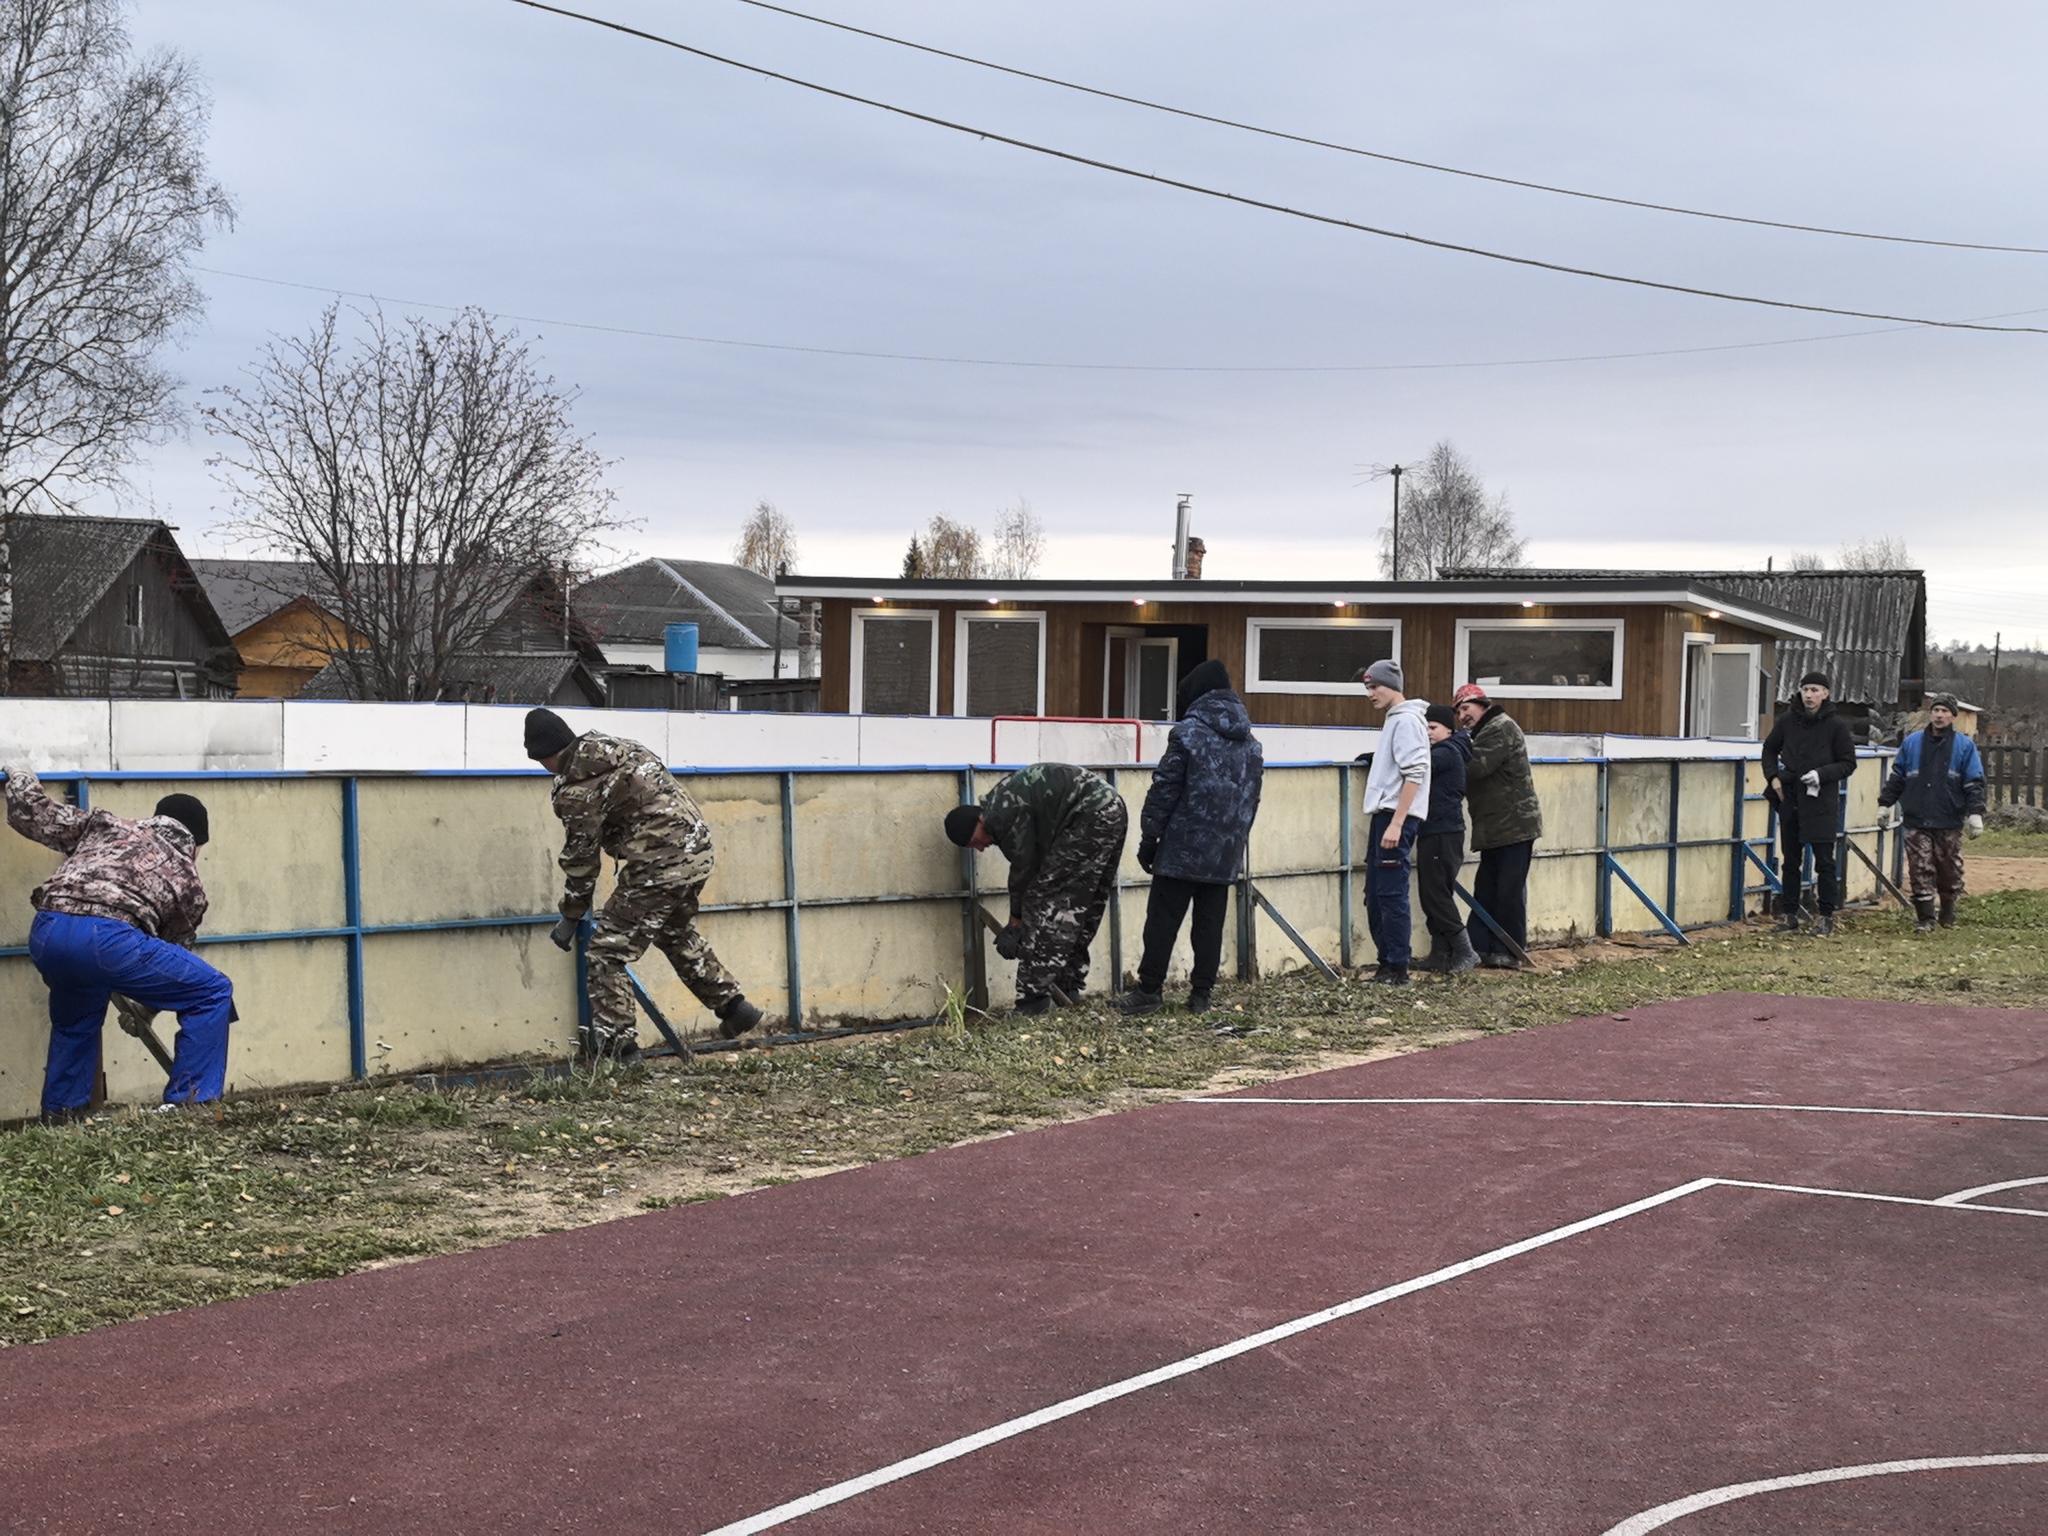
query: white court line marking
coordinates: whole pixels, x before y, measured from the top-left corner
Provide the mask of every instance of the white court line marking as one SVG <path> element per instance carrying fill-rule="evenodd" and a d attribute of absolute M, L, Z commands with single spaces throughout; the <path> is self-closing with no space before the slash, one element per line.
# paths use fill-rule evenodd
<path fill-rule="evenodd" d="M 1358 1105 L 1405 1106 L 1458 1105 L 1531 1106 L 1785 1112 L 2048 1123 L 2048 1115 L 2037 1115 L 1853 1106 L 1782 1104 L 1751 1102 L 1632 1101 L 1599 1099 L 1452 1097 L 1408 1098 L 1380 1097 L 1280 1097 L 1221 1096 L 1192 1098 L 1179 1102 L 1212 1105 Z"/>
<path fill-rule="evenodd" d="M 2048 1212 L 1971 1205 L 1943 1206 L 1932 1200 L 1704 1177 L 1482 1254 L 1025 1414 L 707 1532 L 704 1536 L 751 1536 L 1050 1424 L 1489 1267 L 1717 1186 L 1854 1199 L 1955 1211 L 2048 1216 Z"/>
<path fill-rule="evenodd" d="M 1694 1494 L 1640 1513 L 1610 1528 L 1603 1536 L 1644 1536 L 1677 1520 L 1706 1509 L 1764 1493 L 1828 1483 L 1935 1470 L 2048 1463 L 2048 1454 L 2018 1453 L 1982 1456 L 1925 1458 L 1841 1467 L 1726 1486 Z"/>
<path fill-rule="evenodd" d="M 1945 1205 L 1959 1205 L 1968 1203 L 1981 1196 L 2013 1189 L 2048 1184 L 2048 1175 L 2010 1180 L 1978 1186 L 1942 1197 L 1935 1203 Z"/>

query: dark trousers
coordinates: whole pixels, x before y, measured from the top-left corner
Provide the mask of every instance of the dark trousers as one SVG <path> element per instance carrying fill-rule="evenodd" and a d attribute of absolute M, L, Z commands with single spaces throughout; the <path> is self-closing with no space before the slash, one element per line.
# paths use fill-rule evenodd
<path fill-rule="evenodd" d="M 1805 852 L 1810 847 L 1813 855 L 1815 897 L 1818 910 L 1823 916 L 1836 910 L 1838 894 L 1837 857 L 1832 817 L 1828 819 L 1829 834 L 1823 839 L 1807 843 L 1802 831 L 1796 793 L 1784 799 L 1779 808 L 1782 855 L 1780 875 L 1783 890 L 1782 911 L 1791 912 L 1800 910 Z M 1834 786 L 1828 786 L 1823 793 L 1835 794 Z"/>
<path fill-rule="evenodd" d="M 180 1022 L 165 1102 L 212 1101 L 223 1094 L 233 987 L 226 976 L 193 953 L 112 919 L 40 911 L 32 922 L 30 956 L 50 989 L 49 1010 L 52 1028 L 41 1107 L 50 1114 L 88 1105 L 99 1065 L 100 1038 L 112 992 L 120 992 L 151 1009 L 176 1011 Z"/>
<path fill-rule="evenodd" d="M 1516 944 L 1527 949 L 1527 882 L 1535 843 L 1531 840 L 1480 851 L 1473 887 L 1474 900 Z M 1488 924 L 1474 913 L 1467 926 L 1474 949 L 1481 954 L 1493 952 L 1513 954 Z"/>
<path fill-rule="evenodd" d="M 1176 937 L 1190 906 L 1194 907 L 1190 937 L 1194 957 L 1190 983 L 1192 992 L 1211 991 L 1218 975 L 1230 887 L 1224 884 L 1200 883 L 1155 874 L 1150 890 L 1143 936 L 1143 952 L 1138 973 L 1138 988 L 1155 994 L 1162 989 Z"/>
<path fill-rule="evenodd" d="M 1411 958 L 1410 881 L 1420 820 L 1412 815 L 1403 821 L 1397 845 L 1391 850 L 1380 845 L 1394 813 L 1384 810 L 1373 813 L 1370 823 L 1365 898 L 1368 926 L 1381 966 L 1406 972 Z"/>
<path fill-rule="evenodd" d="M 1434 940 L 1448 940 L 1464 927 L 1453 888 L 1463 864 L 1465 833 L 1460 831 L 1418 835 L 1415 850 L 1418 895 L 1428 930 Z"/>

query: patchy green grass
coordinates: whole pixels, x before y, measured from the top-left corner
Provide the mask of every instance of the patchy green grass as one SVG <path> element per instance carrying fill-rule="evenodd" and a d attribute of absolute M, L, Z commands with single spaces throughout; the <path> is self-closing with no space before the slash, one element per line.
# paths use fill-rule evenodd
<path fill-rule="evenodd" d="M 1777 938 L 1759 924 L 1703 932 L 1684 950 L 1660 938 L 1545 952 L 1545 973 L 1486 973 L 1394 991 L 1302 973 L 1220 989 L 1221 1012 L 1194 1017 L 1177 1008 L 1129 1022 L 1104 1006 L 931 1030 L 536 1081 L 522 1090 L 422 1093 L 397 1086 L 150 1114 L 115 1112 L 78 1126 L 0 1133 L 0 1344 L 17 1344 L 364 1268 L 742 1192 L 826 1169 L 852 1166 L 1191 1092 L 1234 1070 L 1239 1080 L 1724 990 L 2048 1007 L 2048 892 L 2018 891 L 1965 899 L 1959 928 L 1917 938 L 1898 912 L 1851 915 L 1836 939 Z"/>
<path fill-rule="evenodd" d="M 2009 828 L 1989 828 L 1977 838 L 1965 842 L 1965 860 L 1972 856 L 1987 857 L 2033 857 L 2048 860 L 2048 832 L 2032 832 Z"/>

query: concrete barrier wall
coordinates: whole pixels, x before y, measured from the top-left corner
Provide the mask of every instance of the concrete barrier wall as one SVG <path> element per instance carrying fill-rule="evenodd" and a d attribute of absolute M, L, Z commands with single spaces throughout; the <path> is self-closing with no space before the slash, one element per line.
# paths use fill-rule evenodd
<path fill-rule="evenodd" d="M 211 902 L 203 953 L 235 978 L 242 1019 L 232 1038 L 230 1087 L 255 1088 L 447 1067 L 572 1049 L 578 1012 L 574 961 L 545 941 L 559 889 L 559 833 L 540 772 L 313 775 L 242 768 L 205 777 L 85 776 L 92 804 L 140 816 L 173 787 L 197 788 L 210 805 L 215 836 L 201 857 Z M 705 932 L 730 969 L 771 1015 L 789 1018 L 793 978 L 804 1022 L 932 1015 L 969 974 L 962 856 L 940 833 L 943 812 L 996 781 L 992 769 L 682 771 L 714 830 L 719 864 L 705 892 Z M 1768 823 L 1759 780 L 1753 761 L 1537 762 L 1545 822 L 1529 888 L 1532 941 L 1659 930 L 1660 918 L 1604 869 L 1603 845 L 1663 912 L 1686 927 L 1724 921 L 1735 904 L 1752 911 L 1764 877 L 1747 860 L 1737 872 L 1735 835 L 1762 840 Z M 1364 773 L 1347 762 L 1270 768 L 1248 863 L 1258 886 L 1321 958 L 1370 963 L 1361 874 L 1345 880 L 1345 796 L 1356 806 Z M 47 994 L 25 953 L 32 889 L 58 859 L 16 835 L 0 840 L 0 1120 L 35 1112 L 47 1039 Z M 1132 836 L 1120 872 L 1124 887 L 1094 947 L 1095 983 L 1135 970 L 1147 896 Z M 110 1026 L 104 1039 L 108 1095 L 119 1101 L 157 1097 L 162 1075 L 138 1044 Z M 713 1021 L 653 954 L 637 968 L 656 1002 L 682 1028 L 706 1032 Z M 1258 910 L 1248 924 L 1259 975 L 1310 963 L 1272 918 Z M 1849 784 L 1849 825 L 1870 830 L 1883 762 L 1865 762 Z M 974 858 L 973 882 L 993 914 L 1006 916 L 1007 864 L 993 851 Z M 1104 764 L 1136 815 L 1152 776 L 1149 765 Z M 985 952 L 992 1005 L 1011 1001 L 1013 967 Z M 1852 900 L 1875 895 L 1876 877 L 1854 858 L 1845 872 Z M 220 756 L 247 740 L 222 727 L 188 746 Z M 1894 848 L 1865 829 L 1854 840 L 1889 870 Z M 1225 975 L 1240 971 L 1240 921 L 1226 925 Z M 1365 859 L 1363 816 L 1351 815 L 1351 863 Z M 411 719 L 430 735 L 447 716 L 421 705 Z M 1171 979 L 1184 979 L 1189 960 L 1183 935 Z M 125 719 L 108 742 L 140 739 Z M 387 748 L 353 742 L 358 762 Z"/>

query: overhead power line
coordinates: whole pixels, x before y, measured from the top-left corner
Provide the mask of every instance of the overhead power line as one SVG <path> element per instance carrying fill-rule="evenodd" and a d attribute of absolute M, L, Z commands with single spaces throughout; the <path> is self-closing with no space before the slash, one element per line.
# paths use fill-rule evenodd
<path fill-rule="evenodd" d="M 1424 171 L 1610 205 L 1756 227 L 1877 242 L 1987 252 L 2048 255 L 2048 248 L 1890 234 L 1754 217 L 1605 194 L 1446 165 L 1259 125 L 1083 84 L 918 42 L 762 0 L 737 0 L 744 5 L 925 54 L 1110 101 L 1274 139 Z"/>
<path fill-rule="evenodd" d="M 1753 306 L 1943 329 L 2048 334 L 2048 327 L 2008 326 L 1871 311 L 1735 293 L 1579 267 L 1393 230 L 1141 170 L 884 102 L 725 56 L 618 22 L 534 0 L 511 0 L 514 4 L 632 37 L 765 78 L 944 129 L 1135 180 L 1335 228 L 1532 269 L 1646 289 Z"/>
<path fill-rule="evenodd" d="M 840 348 L 653 330 L 487 310 L 493 319 L 601 334 L 711 346 L 865 360 L 1009 369 L 1154 374 L 1336 374 L 1520 368 L 1623 361 L 1784 347 L 1907 332 L 1919 327 L 1898 325 L 1784 338 L 1673 348 L 1488 360 L 1355 364 L 1159 364 L 1013 359 Z M 479 306 L 412 299 L 195 265 L 194 271 L 231 279 L 351 299 L 452 313 Z"/>

